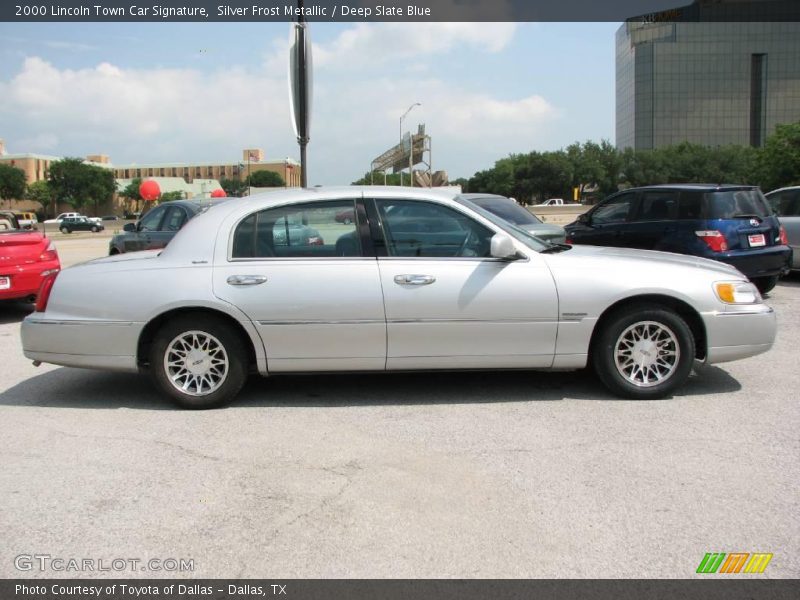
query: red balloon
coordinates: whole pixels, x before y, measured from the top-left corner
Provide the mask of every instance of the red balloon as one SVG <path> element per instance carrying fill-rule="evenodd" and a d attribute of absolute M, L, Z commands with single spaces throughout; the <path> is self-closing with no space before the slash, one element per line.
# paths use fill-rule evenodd
<path fill-rule="evenodd" d="M 140 184 L 139 193 L 142 198 L 147 201 L 153 201 L 158 199 L 162 193 L 157 182 L 153 180 L 145 180 Z"/>
<path fill-rule="evenodd" d="M 210 196 L 213 198 L 221 198 L 226 197 L 226 192 L 222 189 L 216 189 L 211 192 Z"/>

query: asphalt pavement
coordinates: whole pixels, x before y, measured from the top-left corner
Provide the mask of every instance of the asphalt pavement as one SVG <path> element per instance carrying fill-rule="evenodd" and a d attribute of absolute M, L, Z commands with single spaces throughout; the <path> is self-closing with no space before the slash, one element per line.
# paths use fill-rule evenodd
<path fill-rule="evenodd" d="M 800 577 L 800 421 L 797 341 L 800 337 L 800 276 L 782 281 L 768 299 L 779 318 L 778 340 L 770 353 L 742 361 L 700 368 L 674 398 L 658 401 L 623 401 L 609 396 L 591 373 L 463 373 L 290 376 L 250 380 L 234 405 L 215 411 L 193 412 L 172 408 L 144 377 L 31 364 L 21 353 L 18 325 L 30 309 L 22 304 L 0 305 L 0 577 L 354 577 L 691 578 L 706 552 L 768 552 L 774 555 L 762 577 Z M 192 561 L 193 571 L 154 571 L 127 567 L 121 571 L 57 572 L 16 558 L 33 555 L 111 561 L 116 559 Z M 106 254 L 108 238 L 71 239 L 55 239 L 65 264 Z"/>

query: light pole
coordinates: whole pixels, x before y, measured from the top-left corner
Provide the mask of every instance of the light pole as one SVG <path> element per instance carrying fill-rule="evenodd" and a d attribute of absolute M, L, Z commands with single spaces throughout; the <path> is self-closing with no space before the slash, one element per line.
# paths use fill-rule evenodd
<path fill-rule="evenodd" d="M 421 103 L 417 102 L 409 107 L 403 114 L 400 118 L 400 140 L 401 146 L 403 139 L 403 127 L 402 127 L 404 118 L 408 115 L 413 108 L 417 106 L 421 106 Z M 413 186 L 413 180 L 411 170 L 411 164 L 413 152 L 413 140 L 411 146 L 409 150 L 410 155 L 409 158 L 409 175 L 411 182 L 411 186 Z M 403 186 L 403 173 L 401 169 L 400 174 L 401 178 L 400 181 L 400 185 Z"/>

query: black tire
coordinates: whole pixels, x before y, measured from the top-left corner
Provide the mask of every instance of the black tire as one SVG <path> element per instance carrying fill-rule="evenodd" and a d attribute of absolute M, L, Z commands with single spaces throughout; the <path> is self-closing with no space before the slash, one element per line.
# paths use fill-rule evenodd
<path fill-rule="evenodd" d="M 72 232 L 66 227 L 62 227 L 64 226 L 60 227 L 60 230 L 62 234 L 68 234 Z"/>
<path fill-rule="evenodd" d="M 113 256 L 121 254 L 120 253 L 120 251 L 116 248 L 112 248 L 109 253 L 109 256 Z"/>
<path fill-rule="evenodd" d="M 149 355 L 150 373 L 157 387 L 181 407 L 189 409 L 207 409 L 222 406 L 232 401 L 238 393 L 246 380 L 248 371 L 248 354 L 245 344 L 238 333 L 225 321 L 212 315 L 187 315 L 173 319 L 167 323 L 158 331 L 151 346 Z M 176 377 L 181 369 L 186 372 L 188 377 L 182 378 L 185 384 L 190 377 L 196 382 L 196 376 L 189 373 L 191 357 L 187 354 L 185 365 L 175 367 L 175 371 L 168 373 L 165 360 L 168 350 L 173 357 L 179 356 L 169 349 L 174 341 L 183 336 L 191 335 L 190 331 L 212 337 L 222 349 L 227 361 L 227 372 L 219 377 L 219 386 L 204 393 L 195 385 L 194 390 L 190 384 L 186 391 L 181 391 L 173 383 L 171 377 Z M 207 370 L 209 378 L 217 376 Z M 205 357 L 198 360 L 210 360 L 208 353 Z M 200 363 L 199 368 L 205 368 Z M 215 356 L 221 356 L 218 352 Z"/>
<path fill-rule="evenodd" d="M 648 303 L 625 307 L 611 314 L 604 320 L 593 344 L 591 360 L 596 374 L 607 388 L 618 397 L 643 400 L 664 398 L 687 380 L 693 365 L 695 354 L 694 337 L 688 325 L 681 316 L 665 306 Z M 651 364 L 642 369 L 636 358 L 649 361 L 654 352 L 664 356 L 661 363 Z M 650 344 L 640 338 L 631 346 L 631 340 L 635 339 L 635 333 L 646 327 L 644 335 L 653 335 L 657 341 Z M 626 366 L 631 368 L 630 374 L 623 374 Z M 630 350 L 625 350 L 625 345 L 630 345 Z M 617 356 L 622 365 L 618 366 Z M 626 352 L 631 354 L 626 360 Z"/>
<path fill-rule="evenodd" d="M 344 218 L 343 220 L 343 224 L 348 225 L 352 224 L 352 219 L 350 218 Z"/>
<path fill-rule="evenodd" d="M 95 233 L 99 232 L 99 228 L 97 226 L 93 226 L 95 227 L 92 227 L 91 231 Z"/>
<path fill-rule="evenodd" d="M 752 282 L 757 288 L 761 294 L 765 294 L 771 291 L 776 285 L 779 279 L 778 275 L 773 276 L 752 278 Z"/>

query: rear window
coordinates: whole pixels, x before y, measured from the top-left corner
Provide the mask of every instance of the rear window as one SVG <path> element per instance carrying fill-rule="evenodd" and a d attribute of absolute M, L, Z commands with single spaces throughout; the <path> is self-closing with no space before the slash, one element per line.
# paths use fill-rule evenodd
<path fill-rule="evenodd" d="M 706 194 L 708 209 L 708 218 L 715 219 L 725 219 L 755 216 L 760 218 L 764 218 L 772 215 L 772 211 L 760 191 L 756 189 L 738 190 L 713 192 Z"/>

